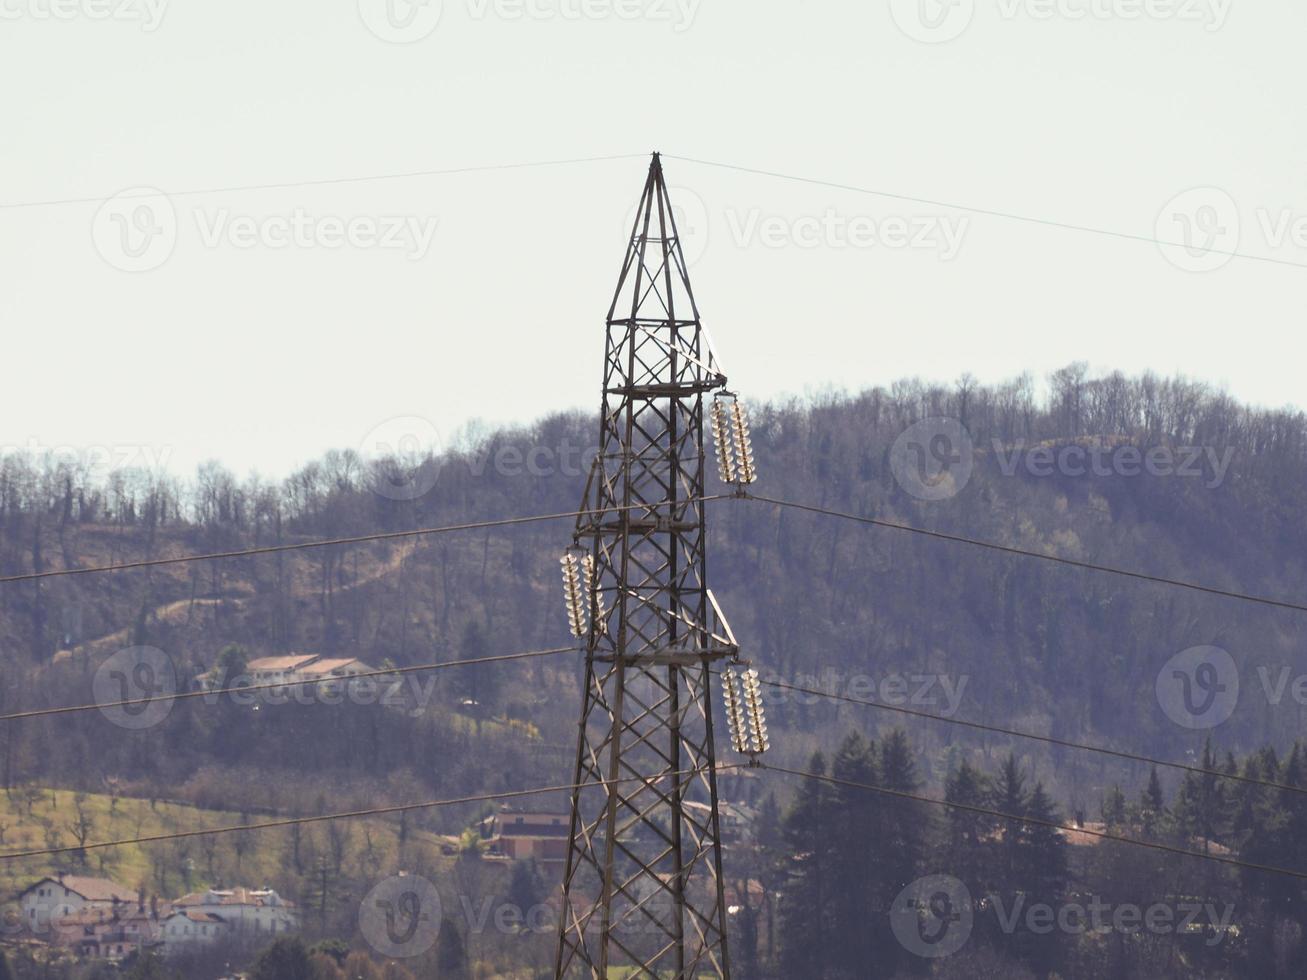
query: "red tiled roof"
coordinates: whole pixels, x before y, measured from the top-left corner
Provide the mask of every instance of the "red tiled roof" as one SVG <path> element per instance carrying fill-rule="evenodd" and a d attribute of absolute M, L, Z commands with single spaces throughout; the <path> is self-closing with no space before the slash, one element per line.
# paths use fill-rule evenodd
<path fill-rule="evenodd" d="M 248 889 L 241 887 L 222 891 L 229 892 L 220 896 L 219 905 L 262 905 L 262 899 L 254 896 Z"/>
<path fill-rule="evenodd" d="M 137 902 L 137 894 L 107 879 L 77 876 L 63 876 L 60 878 L 46 877 L 37 882 L 24 891 L 24 895 L 45 882 L 53 882 L 89 901 L 114 902 Z"/>
<path fill-rule="evenodd" d="M 297 669 L 318 660 L 319 655 L 288 655 L 290 656 L 269 657 L 259 658 L 249 661 L 246 666 L 247 672 L 264 671 L 281 671 Z"/>
<path fill-rule="evenodd" d="M 57 924 L 64 926 L 79 926 L 101 924 L 112 924 L 115 920 L 107 910 L 101 909 L 90 909 L 65 916 L 61 916 L 56 919 Z"/>
<path fill-rule="evenodd" d="M 333 671 L 345 669 L 353 664 L 357 664 L 361 667 L 365 666 L 356 658 L 343 658 L 339 659 L 328 659 L 320 660 L 300 669 L 300 673 L 307 677 L 313 677 L 321 675 L 328 675 Z"/>
<path fill-rule="evenodd" d="M 191 909 L 175 911 L 164 918 L 171 918 L 172 916 L 181 915 L 192 921 L 224 924 L 225 920 L 214 914 Z"/>
<path fill-rule="evenodd" d="M 240 887 L 228 889 L 216 889 L 211 892 L 190 893 L 172 902 L 173 908 L 181 910 L 192 906 L 206 905 L 263 907 L 266 903 L 263 896 L 267 893 Z M 281 898 L 281 904 L 289 908 L 294 907 L 294 902 Z M 216 897 L 216 901 L 209 901 L 208 897 L 212 892 Z"/>

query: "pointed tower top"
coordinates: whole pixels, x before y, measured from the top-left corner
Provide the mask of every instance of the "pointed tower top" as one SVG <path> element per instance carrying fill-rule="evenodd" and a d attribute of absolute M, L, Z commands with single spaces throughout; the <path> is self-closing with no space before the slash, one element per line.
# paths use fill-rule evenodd
<path fill-rule="evenodd" d="M 678 216 L 667 187 L 659 151 L 653 151 L 648 176 L 638 204 L 623 267 L 607 318 L 610 327 L 624 327 L 666 346 L 679 349 L 681 363 L 692 362 L 697 384 L 709 388 L 726 384 L 706 333 L 702 328 L 677 225 Z"/>
<path fill-rule="evenodd" d="M 659 152 L 652 153 L 648 176 L 637 207 L 629 246 L 609 316 L 609 322 L 643 321 L 648 320 L 660 323 L 677 320 L 687 323 L 698 321 L 698 315 L 677 228 L 676 214 L 669 195 Z"/>

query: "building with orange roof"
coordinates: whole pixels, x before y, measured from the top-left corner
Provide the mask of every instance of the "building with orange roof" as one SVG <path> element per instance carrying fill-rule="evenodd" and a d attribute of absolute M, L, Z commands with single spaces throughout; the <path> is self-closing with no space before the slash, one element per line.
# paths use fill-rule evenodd
<path fill-rule="evenodd" d="M 280 684 L 283 692 L 293 686 L 316 682 L 322 690 L 339 690 L 347 679 L 360 674 L 375 672 L 373 668 L 360 659 L 351 657 L 326 657 L 316 654 L 290 654 L 256 658 L 249 661 L 241 678 L 226 678 L 218 676 L 217 668 L 202 676 L 197 682 L 200 689 L 211 690 L 222 685 L 270 687 L 275 691 Z"/>
<path fill-rule="evenodd" d="M 187 895 L 171 903 L 174 912 L 216 916 L 230 932 L 243 935 L 277 935 L 298 930 L 298 910 L 294 902 L 284 898 L 271 888 L 255 889 L 237 887 L 229 889 L 212 889 Z M 175 923 L 181 930 L 180 937 L 215 938 L 223 932 L 198 930 L 194 926 L 208 920 L 192 919 L 192 934 L 185 933 L 186 924 L 179 921 Z M 170 938 L 165 934 L 165 943 Z"/>
<path fill-rule="evenodd" d="M 50 944 L 72 949 L 79 957 L 100 958 L 115 962 L 130 954 L 156 942 L 160 937 L 159 923 L 152 910 L 147 910 L 142 901 L 131 905 L 120 904 L 112 909 L 88 908 L 68 916 L 53 918 L 49 932 Z"/>
<path fill-rule="evenodd" d="M 87 910 L 100 910 L 111 911 L 119 906 L 129 906 L 138 903 L 138 894 L 108 879 L 82 876 L 61 875 L 40 879 L 18 895 L 25 927 L 34 934 L 41 934 L 48 931 L 54 919 L 68 917 Z"/>

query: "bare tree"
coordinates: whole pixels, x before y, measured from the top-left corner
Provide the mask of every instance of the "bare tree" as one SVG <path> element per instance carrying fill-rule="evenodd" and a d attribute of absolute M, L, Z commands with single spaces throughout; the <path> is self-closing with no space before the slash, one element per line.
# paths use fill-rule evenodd
<path fill-rule="evenodd" d="M 76 860 L 84 867 L 87 863 L 87 854 L 85 848 L 94 831 L 95 824 L 94 819 L 87 807 L 88 797 L 85 793 L 79 792 L 74 795 L 74 818 L 65 825 L 77 843 L 78 849 L 75 853 Z"/>

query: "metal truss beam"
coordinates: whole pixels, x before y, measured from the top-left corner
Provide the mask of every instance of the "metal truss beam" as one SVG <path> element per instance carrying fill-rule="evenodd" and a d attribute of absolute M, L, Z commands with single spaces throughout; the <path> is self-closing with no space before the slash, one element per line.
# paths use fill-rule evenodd
<path fill-rule="evenodd" d="M 729 978 L 711 692 L 710 664 L 738 653 L 733 635 L 706 585 L 704 395 L 727 384 L 699 318 L 659 157 L 654 154 L 607 321 L 599 454 L 590 476 L 576 537 L 590 548 L 606 616 L 589 627 L 570 831 L 555 977 Z"/>

